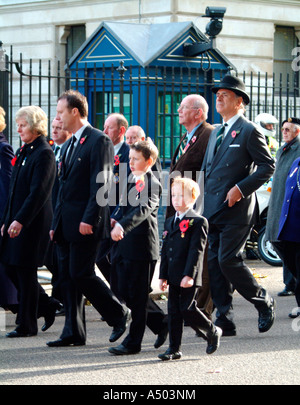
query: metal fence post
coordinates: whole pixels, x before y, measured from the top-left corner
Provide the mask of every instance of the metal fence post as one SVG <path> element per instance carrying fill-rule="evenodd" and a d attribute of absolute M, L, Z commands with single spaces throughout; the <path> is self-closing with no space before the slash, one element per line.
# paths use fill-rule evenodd
<path fill-rule="evenodd" d="M 5 51 L 2 47 L 4 42 L 0 41 L 0 106 L 5 110 L 6 114 L 6 122 L 8 122 L 9 113 L 8 92 L 8 72 L 7 67 L 8 61 L 8 57 L 5 53 Z M 5 135 L 8 136 L 8 132 L 7 127 L 4 131 Z"/>

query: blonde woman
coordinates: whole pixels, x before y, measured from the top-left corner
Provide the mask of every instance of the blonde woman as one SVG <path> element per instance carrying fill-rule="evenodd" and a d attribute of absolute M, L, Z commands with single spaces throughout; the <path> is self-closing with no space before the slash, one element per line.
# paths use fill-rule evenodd
<path fill-rule="evenodd" d="M 49 240 L 48 235 L 52 218 L 52 207 L 51 194 L 55 176 L 55 158 L 52 150 L 47 141 L 47 116 L 41 108 L 36 106 L 28 106 L 20 109 L 16 115 L 17 130 L 24 145 L 17 152 L 13 162 L 13 170 L 10 185 L 9 196 L 1 224 L 1 234 L 0 261 L 4 264 L 6 272 L 17 288 L 19 297 L 18 326 L 14 331 L 7 333 L 7 337 L 20 337 L 33 336 L 37 334 L 38 302 L 41 310 L 42 305 L 48 306 L 49 302 L 45 293 L 41 294 L 41 288 L 38 283 L 37 274 L 37 268 L 44 264 L 44 256 Z"/>

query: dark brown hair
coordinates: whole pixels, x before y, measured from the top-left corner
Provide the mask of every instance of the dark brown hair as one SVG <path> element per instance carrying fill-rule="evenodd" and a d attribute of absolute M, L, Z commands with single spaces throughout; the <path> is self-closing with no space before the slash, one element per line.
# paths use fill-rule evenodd
<path fill-rule="evenodd" d="M 58 101 L 63 99 L 67 100 L 69 110 L 72 110 L 73 108 L 77 108 L 81 117 L 83 118 L 87 118 L 88 114 L 88 105 L 86 97 L 79 92 L 74 90 L 68 90 L 60 95 L 58 99 Z"/>
<path fill-rule="evenodd" d="M 143 156 L 147 161 L 151 156 L 153 160 L 153 165 L 156 161 L 158 156 L 158 150 L 151 139 L 152 138 L 147 138 L 147 140 L 141 141 L 139 141 L 131 145 L 130 144 L 130 148 L 137 151 L 142 153 Z"/>

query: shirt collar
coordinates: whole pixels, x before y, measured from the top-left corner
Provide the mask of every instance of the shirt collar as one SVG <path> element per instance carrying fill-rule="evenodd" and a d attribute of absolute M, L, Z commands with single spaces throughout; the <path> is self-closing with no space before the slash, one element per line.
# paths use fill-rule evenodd
<path fill-rule="evenodd" d="M 90 123 L 87 123 L 85 124 L 74 134 L 73 135 L 76 139 L 74 146 L 74 147 L 78 145 L 77 144 L 83 133 L 87 126 L 88 128 L 89 124 Z"/>
<path fill-rule="evenodd" d="M 231 127 L 235 124 L 235 122 L 239 119 L 241 115 L 240 114 L 236 114 L 236 115 L 230 118 L 226 123 L 228 125 L 225 128 L 224 136 L 226 136 L 226 135 Z M 223 122 L 223 126 L 225 123 L 225 122 Z"/>
<path fill-rule="evenodd" d="M 115 145 L 114 146 L 114 155 L 117 155 L 124 142 L 125 141 L 121 141 L 121 142 Z"/>
<path fill-rule="evenodd" d="M 195 127 L 193 129 L 191 132 L 187 132 L 187 141 L 189 142 L 199 127 L 201 126 L 202 122 Z"/>
<path fill-rule="evenodd" d="M 180 212 L 176 212 L 175 217 L 174 215 L 174 219 L 175 221 L 177 217 L 178 218 L 181 220 L 185 217 L 188 212 L 189 210 L 190 212 L 191 207 L 189 207 L 184 213 L 180 214 L 178 213 Z"/>

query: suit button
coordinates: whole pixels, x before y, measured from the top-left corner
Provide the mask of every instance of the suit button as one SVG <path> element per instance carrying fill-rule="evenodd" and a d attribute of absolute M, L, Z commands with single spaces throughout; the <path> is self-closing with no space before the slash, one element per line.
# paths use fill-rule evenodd
<path fill-rule="evenodd" d="M 172 260 L 172 258 L 169 258 L 170 263 Z"/>
<path fill-rule="evenodd" d="M 169 251 L 172 252 L 173 250 L 174 249 L 170 248 Z"/>

